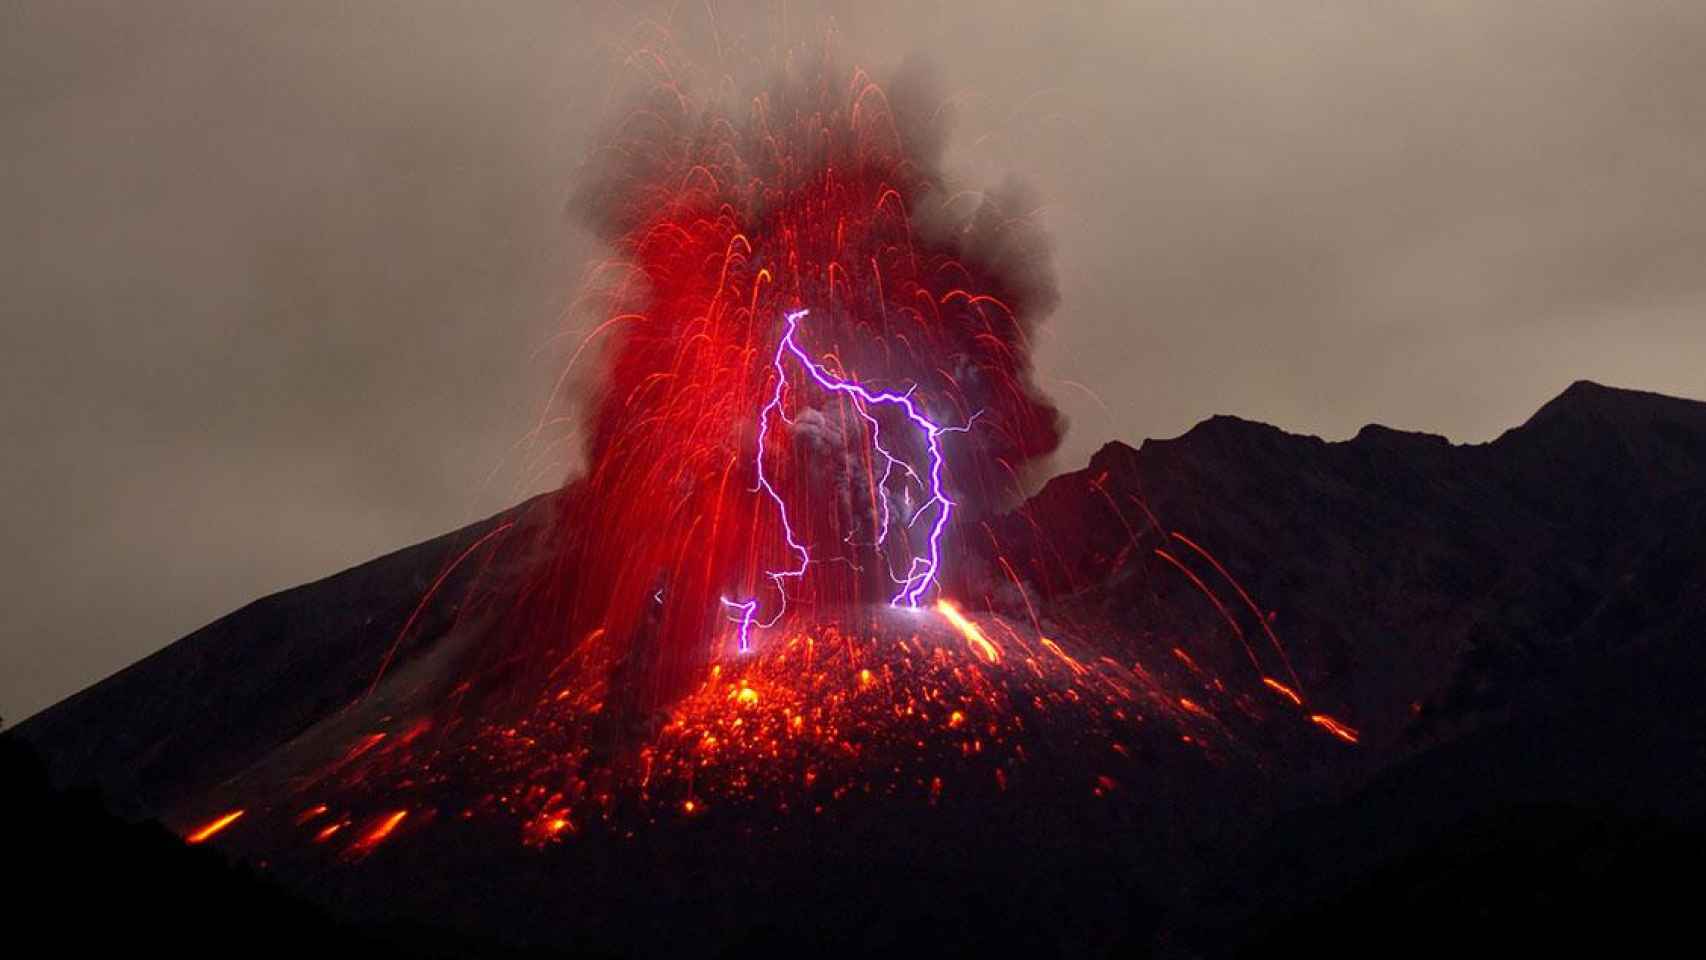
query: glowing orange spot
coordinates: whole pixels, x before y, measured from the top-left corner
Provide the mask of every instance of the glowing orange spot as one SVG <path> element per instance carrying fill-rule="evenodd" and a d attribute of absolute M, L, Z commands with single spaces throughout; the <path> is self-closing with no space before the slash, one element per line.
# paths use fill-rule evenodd
<path fill-rule="evenodd" d="M 747 686 L 742 686 L 737 695 L 738 702 L 744 705 L 755 705 L 758 701 L 758 694 L 751 688 Z"/>
<path fill-rule="evenodd" d="M 232 823 L 244 815 L 245 810 L 239 809 L 228 813 L 204 825 L 185 837 L 185 841 L 190 844 L 199 844 L 209 839 L 224 830 Z"/>
<path fill-rule="evenodd" d="M 692 814 L 697 810 L 697 804 L 692 800 L 690 799 L 683 802 L 683 809 L 685 813 Z"/>
<path fill-rule="evenodd" d="M 974 651 L 990 664 L 998 663 L 1000 658 L 999 650 L 984 634 L 978 626 L 963 615 L 959 610 L 946 600 L 940 600 L 935 609 L 951 624 L 960 631 Z"/>
<path fill-rule="evenodd" d="M 1312 714 L 1309 719 L 1343 741 L 1354 744 L 1358 742 L 1359 736 L 1356 730 L 1328 716 L 1320 714 Z"/>
<path fill-rule="evenodd" d="M 869 669 L 860 669 L 858 676 L 860 687 L 870 687 L 874 681 L 873 675 Z"/>
<path fill-rule="evenodd" d="M 1262 678 L 1264 684 L 1284 696 L 1298 706 L 1302 706 L 1303 701 L 1296 692 L 1272 678 L 1268 677 Z"/>
<path fill-rule="evenodd" d="M 348 824 L 348 821 L 340 821 L 329 825 L 318 832 L 315 837 L 314 842 L 319 843 L 323 842 L 327 840 Z"/>
<path fill-rule="evenodd" d="M 408 810 L 398 810 L 379 822 L 365 835 L 356 843 L 355 848 L 361 851 L 371 850 L 389 837 L 408 814 Z"/>
<path fill-rule="evenodd" d="M 958 727 L 963 724 L 965 719 L 964 714 L 960 711 L 956 710 L 951 712 L 948 721 L 948 727 L 953 728 Z"/>

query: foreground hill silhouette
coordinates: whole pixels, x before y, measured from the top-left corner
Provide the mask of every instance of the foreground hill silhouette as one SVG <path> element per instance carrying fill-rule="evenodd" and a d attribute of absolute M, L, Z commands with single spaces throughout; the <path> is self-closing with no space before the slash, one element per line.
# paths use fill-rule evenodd
<path fill-rule="evenodd" d="M 1493 443 L 1464 446 L 1375 426 L 1336 444 L 1222 416 L 1172 440 L 1103 447 L 1085 470 L 1060 476 L 989 531 L 1028 592 L 994 599 L 1022 619 L 1022 601 L 1144 631 L 1153 625 L 1204 638 L 1217 628 L 1216 611 L 1155 556 L 1178 530 L 1211 547 L 1282 632 L 1309 701 L 1356 724 L 1355 747 L 1260 720 L 1226 721 L 1252 762 L 1205 760 L 1158 724 L 1111 800 L 1040 792 L 1001 802 L 925 807 L 875 801 L 823 831 L 785 817 L 757 844 L 718 820 L 629 840 L 589 838 L 540 852 L 448 827 L 350 867 L 276 858 L 269 880 L 353 931 L 437 923 L 473 943 L 668 953 L 688 942 L 707 953 L 806 944 L 856 950 L 947 941 L 964 949 L 1024 947 L 1029 953 L 1222 952 L 1302 942 L 1353 944 L 1358 934 L 1424 910 L 1430 932 L 1531 925 L 1548 903 L 1615 914 L 1627 937 L 1681 916 L 1663 871 L 1688 864 L 1706 817 L 1706 652 L 1706 404 L 1579 383 Z M 448 560 L 500 522 L 536 523 L 551 497 L 242 609 L 35 717 L 9 734 L 44 758 L 53 789 L 93 786 L 126 819 L 161 818 L 183 830 L 205 799 L 286 753 L 364 691 L 388 645 Z M 400 652 L 399 663 L 430 663 L 456 615 L 433 607 Z M 1036 722 L 1055 768 L 1094 776 L 1106 762 Z M 1191 660 L 1231 678 L 1240 656 L 1230 641 L 1191 645 Z M 1525 910 L 1481 911 L 1490 875 L 1528 892 Z M 271 839 L 256 838 L 237 854 L 268 860 Z"/>

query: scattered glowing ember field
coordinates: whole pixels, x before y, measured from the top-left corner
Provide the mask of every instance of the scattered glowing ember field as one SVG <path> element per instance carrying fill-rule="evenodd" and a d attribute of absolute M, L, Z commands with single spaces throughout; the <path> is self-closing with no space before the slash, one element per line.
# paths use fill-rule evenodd
<path fill-rule="evenodd" d="M 497 821 L 530 846 L 569 841 L 587 831 L 619 835 L 713 814 L 760 826 L 780 818 L 834 816 L 845 806 L 876 802 L 931 807 L 945 797 L 996 800 L 1016 783 L 1044 779 L 1052 792 L 1077 791 L 1086 802 L 1117 802 L 1122 785 L 1146 776 L 1146 756 L 1158 736 L 1214 765 L 1260 765 L 1243 734 L 1259 724 L 1299 727 L 1306 722 L 1350 744 L 1357 733 L 1335 719 L 1306 711 L 1295 693 L 1274 678 L 1234 687 L 1207 673 L 1180 647 L 1151 668 L 1032 633 L 1000 616 L 967 616 L 944 600 L 932 611 L 867 608 L 855 622 L 814 624 L 809 630 L 782 627 L 762 649 L 740 654 L 731 631 L 697 687 L 658 716 L 619 715 L 607 684 L 565 685 L 506 722 L 461 723 L 440 731 L 432 719 L 396 720 L 350 741 L 336 758 L 279 788 L 256 791 L 259 805 L 226 811 L 188 834 L 193 843 L 258 822 L 345 861 L 359 860 L 390 839 L 426 829 L 440 816 Z M 1063 772 L 1054 759 L 1099 763 Z"/>
<path fill-rule="evenodd" d="M 555 397 L 539 434 L 574 424 L 588 464 L 544 524 L 502 523 L 456 556 L 379 661 L 366 701 L 352 705 L 268 776 L 241 777 L 185 836 L 197 843 L 280 825 L 294 840 L 352 862 L 450 819 L 502 821 L 520 842 L 547 846 L 598 830 L 624 835 L 665 823 L 726 816 L 750 823 L 832 814 L 848 805 L 997 797 L 1047 768 L 1048 790 L 1106 803 L 1146 770 L 1144 755 L 1162 741 L 1214 764 L 1262 764 L 1245 733 L 1266 724 L 1356 743 L 1353 727 L 1313 709 L 1268 618 L 1220 562 L 1182 533 L 1143 545 L 1135 532 L 1104 574 L 1153 556 L 1210 602 L 1226 629 L 1197 645 L 1126 636 L 1130 628 L 1061 611 L 1073 574 L 1046 569 L 1048 551 L 990 553 L 987 520 L 1021 503 L 1026 472 L 1057 446 L 1062 424 L 1030 378 L 1031 337 L 1053 298 L 1046 242 L 1015 198 L 955 189 L 938 168 L 934 107 L 920 90 L 881 88 L 865 75 L 802 53 L 772 89 L 731 110 L 694 100 L 667 60 L 651 59 L 653 94 L 617 125 L 590 193 L 595 226 L 613 250 L 582 300 L 597 316 L 569 367 L 591 372 L 588 389 Z M 451 604 L 464 653 L 425 684 L 401 657 L 427 612 Z M 1204 664 L 1203 642 L 1248 659 L 1236 677 Z M 474 570 L 474 585 L 453 596 L 441 590 L 453 572 Z M 989 598 L 1011 587 L 1023 611 Z M 1050 757 L 1069 753 L 1077 766 L 1050 768 Z"/>

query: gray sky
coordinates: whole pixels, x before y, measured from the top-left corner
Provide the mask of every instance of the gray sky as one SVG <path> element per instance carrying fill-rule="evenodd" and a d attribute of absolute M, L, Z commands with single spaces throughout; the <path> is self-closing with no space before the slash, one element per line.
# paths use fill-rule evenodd
<path fill-rule="evenodd" d="M 307 581 L 493 512 L 561 477 L 567 461 L 522 442 L 563 356 L 554 335 L 592 249 L 564 213 L 575 169 L 632 75 L 621 67 L 645 8 L 694 51 L 758 51 L 818 33 L 825 10 L 840 24 L 846 58 L 880 71 L 912 53 L 931 59 L 959 106 L 952 165 L 974 186 L 1017 174 L 1046 200 L 1064 297 L 1040 348 L 1041 377 L 1073 422 L 1059 465 L 1074 468 L 1105 439 L 1174 435 L 1214 412 L 1339 439 L 1369 420 L 1476 442 L 1497 435 L 1578 377 L 1706 399 L 1706 6 L 1692 0 L 1104 2 L 617 3 L 17 0 L 0 11 L 0 306 L 0 481 L 6 550 L 0 564 L 0 714 L 12 723 L 259 595 Z"/>

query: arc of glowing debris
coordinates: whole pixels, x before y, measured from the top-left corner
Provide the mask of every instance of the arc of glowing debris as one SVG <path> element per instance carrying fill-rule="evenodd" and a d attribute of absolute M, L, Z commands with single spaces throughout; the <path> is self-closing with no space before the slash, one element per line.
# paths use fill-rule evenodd
<path fill-rule="evenodd" d="M 812 358 L 798 343 L 796 336 L 800 322 L 810 311 L 802 309 L 785 314 L 783 333 L 771 362 L 776 375 L 772 395 L 760 412 L 756 462 L 757 487 L 775 504 L 788 547 L 798 559 L 798 566 L 765 574 L 777 587 L 782 599 L 774 616 L 759 621 L 757 597 L 737 601 L 722 597 L 721 602 L 739 625 L 738 646 L 741 652 L 749 651 L 752 627 L 771 628 L 786 611 L 786 580 L 802 578 L 810 562 L 810 551 L 794 537 L 785 502 L 770 482 L 764 468 L 764 451 L 772 412 L 786 420 L 780 409 L 787 384 L 786 358 L 791 355 L 801 367 L 823 390 L 852 397 L 857 410 L 873 428 L 873 445 L 885 461 L 881 490 L 896 463 L 917 482 L 919 473 L 882 446 L 874 417 L 867 411 L 870 406 L 897 406 L 922 433 L 928 453 L 928 486 L 931 496 L 906 520 L 909 530 L 932 505 L 938 507 L 927 540 L 926 553 L 912 558 L 904 578 L 889 574 L 899 588 L 890 605 L 917 608 L 932 586 L 938 586 L 941 538 L 955 505 L 942 488 L 943 453 L 941 447 L 942 434 L 969 431 L 976 414 L 962 427 L 942 427 L 926 417 L 912 397 L 915 386 L 902 393 L 870 390 L 858 382 L 838 377 Z M 890 524 L 886 493 L 882 498 L 883 511 L 877 545 L 885 542 Z"/>

